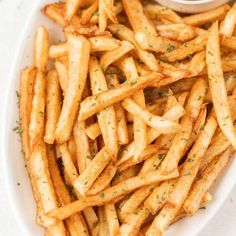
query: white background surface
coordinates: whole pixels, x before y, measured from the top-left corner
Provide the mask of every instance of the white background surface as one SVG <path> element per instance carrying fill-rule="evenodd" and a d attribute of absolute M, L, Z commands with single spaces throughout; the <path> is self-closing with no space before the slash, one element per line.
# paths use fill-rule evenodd
<path fill-rule="evenodd" d="M 4 100 L 4 95 L 8 81 L 8 75 L 18 41 L 19 38 L 26 19 L 31 9 L 32 5 L 35 0 L 0 0 L 0 105 Z M 198 236 L 236 236 L 236 186 L 222 207 L 208 224 Z M 0 158 L 0 235 L 9 236 L 24 236 L 15 220 L 11 210 L 10 204 L 7 198 L 2 165 Z M 2 114 L 0 109 L 0 111 L 0 125 Z M 27 212 L 27 205 L 25 209 Z M 191 232 L 188 234 L 191 236 Z M 236 172 L 235 177 L 236 179 Z"/>

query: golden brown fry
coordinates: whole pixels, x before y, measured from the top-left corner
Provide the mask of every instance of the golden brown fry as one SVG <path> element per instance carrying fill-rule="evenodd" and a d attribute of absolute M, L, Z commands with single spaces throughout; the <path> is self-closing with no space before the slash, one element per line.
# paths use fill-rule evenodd
<path fill-rule="evenodd" d="M 54 64 L 58 75 L 58 79 L 60 84 L 61 89 L 65 95 L 65 92 L 67 87 L 68 81 L 68 68 L 67 61 L 63 60 L 64 61 L 60 60 L 56 60 Z"/>
<path fill-rule="evenodd" d="M 63 102 L 61 114 L 57 125 L 56 132 L 55 136 L 57 143 L 61 144 L 65 142 L 69 139 L 78 108 L 78 105 L 82 97 L 82 93 L 84 89 L 86 81 L 87 74 L 90 49 L 90 44 L 88 40 L 82 36 L 78 36 L 68 35 L 69 61 L 69 77 L 68 84 Z"/>
<path fill-rule="evenodd" d="M 161 53 L 169 52 L 179 47 L 180 44 L 178 42 L 170 40 L 169 39 L 158 36 L 148 34 L 141 32 L 136 32 L 135 34 L 135 38 L 140 47 L 145 50 L 148 50 L 156 52 L 163 52 Z"/>
<path fill-rule="evenodd" d="M 127 53 L 133 49 L 133 45 L 127 41 L 121 41 L 121 46 L 118 48 L 112 51 L 104 53 L 101 57 L 100 60 L 101 67 L 102 67 L 104 71 L 106 70 L 108 66 L 116 61 Z"/>
<path fill-rule="evenodd" d="M 169 39 L 178 41 L 183 42 L 188 41 L 192 39 L 196 36 L 196 32 L 195 32 L 194 28 L 189 25 L 187 25 L 182 23 L 179 23 L 175 24 L 169 24 L 157 25 L 156 27 L 159 34 L 161 36 Z"/>
<path fill-rule="evenodd" d="M 38 71 L 42 71 L 43 73 L 46 69 L 48 60 L 49 40 L 49 36 L 48 33 L 44 27 L 40 27 L 37 31 L 35 41 L 35 53 L 34 57 L 35 66 L 37 67 Z"/>
<path fill-rule="evenodd" d="M 106 188 L 108 187 L 116 173 L 117 168 L 116 165 L 115 167 L 111 161 L 106 167 L 104 170 L 93 184 L 89 190 L 88 189 L 87 195 L 94 195 L 100 192 Z"/>
<path fill-rule="evenodd" d="M 122 1 L 125 12 L 128 17 L 130 23 L 135 32 L 139 32 L 138 31 L 153 35 L 157 35 L 156 30 L 153 24 L 148 18 L 145 14 L 141 3 L 139 0 L 126 1 L 124 0 Z"/>
<path fill-rule="evenodd" d="M 32 151 L 34 147 L 39 141 L 39 140 L 43 138 L 44 130 L 45 102 L 45 92 L 46 80 L 43 73 L 38 71 L 35 79 L 34 90 L 34 94 L 32 104 L 32 111 L 31 111 L 29 128 L 30 144 L 30 145 Z"/>
<path fill-rule="evenodd" d="M 233 35 L 234 30 L 236 22 L 236 4 L 234 4 L 227 13 L 222 23 L 221 24 L 220 29 L 220 33 L 224 35 L 229 37 Z"/>
<path fill-rule="evenodd" d="M 49 70 L 47 77 L 46 106 L 46 122 L 45 127 L 44 142 L 48 143 L 49 144 L 54 144 L 56 126 L 60 114 L 61 106 L 61 95 L 60 86 L 59 84 L 57 72 L 55 70 L 51 70 L 50 72 Z"/>
<path fill-rule="evenodd" d="M 66 1 L 66 9 L 65 16 L 67 23 L 70 22 L 70 21 L 75 14 L 78 9 L 82 4 L 83 1 L 81 0 L 70 0 Z"/>
<path fill-rule="evenodd" d="M 85 196 L 86 192 L 88 191 L 95 181 L 102 172 L 109 162 L 111 158 L 111 157 L 106 148 L 104 148 L 100 150 L 100 151 L 94 158 L 89 165 L 79 177 L 73 181 L 73 185 L 82 196 Z"/>
<path fill-rule="evenodd" d="M 107 24 L 108 18 L 105 8 L 104 4 L 105 6 L 105 4 L 104 0 L 100 0 L 102 1 L 99 1 L 98 12 L 98 22 L 99 28 L 101 31 L 105 31 L 106 27 L 107 29 Z"/>
<path fill-rule="evenodd" d="M 226 4 L 217 8 L 201 13 L 196 14 L 189 16 L 183 18 L 185 24 L 196 26 L 201 26 L 210 23 L 214 22 L 214 21 L 223 19 L 230 7 L 230 6 Z"/>
<path fill-rule="evenodd" d="M 112 0 L 100 0 L 105 3 L 103 3 L 104 5 L 104 9 L 106 13 L 108 18 L 114 23 L 117 23 L 116 12 L 115 14 L 113 3 L 115 2 Z"/>
<path fill-rule="evenodd" d="M 236 148 L 236 135 L 235 133 L 227 99 L 227 94 L 221 64 L 219 44 L 218 25 L 218 21 L 212 25 L 210 32 L 209 38 L 207 43 L 206 62 L 207 60 L 208 77 L 210 90 L 214 108 L 216 113 L 217 120 L 222 131 L 225 135 L 230 141 L 234 148 Z"/>
<path fill-rule="evenodd" d="M 48 55 L 50 59 L 53 59 L 67 56 L 68 54 L 68 46 L 66 42 L 62 42 L 64 43 L 61 43 L 53 45 L 50 46 L 49 49 Z"/>
<path fill-rule="evenodd" d="M 160 19 L 160 20 L 164 19 L 174 23 L 183 23 L 183 19 L 175 12 L 171 9 L 166 7 L 155 4 L 147 4 L 144 8 L 146 12 L 147 12 L 152 19 Z"/>
<path fill-rule="evenodd" d="M 184 210 L 186 211 L 188 215 L 192 216 L 198 209 L 200 206 L 202 200 L 220 173 L 224 168 L 228 162 L 232 153 L 232 148 L 228 148 L 225 152 L 212 161 L 206 169 L 201 173 L 201 178 L 196 181 L 192 187 L 188 196 L 183 205 Z"/>
<path fill-rule="evenodd" d="M 89 22 L 91 18 L 96 12 L 98 9 L 98 5 L 99 1 L 97 0 L 95 0 L 93 4 L 86 9 L 82 11 L 81 16 L 81 20 L 82 24 L 84 24 L 89 23 Z"/>
<path fill-rule="evenodd" d="M 152 184 L 157 183 L 164 180 L 173 178 L 177 177 L 177 176 L 176 172 L 172 172 L 171 174 L 167 175 L 162 175 L 159 170 L 156 170 L 143 175 L 137 176 L 124 181 L 105 190 L 96 195 L 87 197 L 86 200 L 80 201 L 82 200 L 78 200 L 72 203 L 67 205 L 67 206 L 52 210 L 51 212 L 46 215 L 53 217 L 57 219 L 64 219 L 77 212 L 79 212 L 88 207 L 91 206 L 97 205 L 98 206 L 103 205 L 113 200 L 117 199 L 117 198 L 134 190 L 143 186 Z"/>
<path fill-rule="evenodd" d="M 95 123 L 91 125 L 86 128 L 85 131 L 89 138 L 93 139 L 94 140 L 99 136 L 102 134 L 101 131 L 100 127 L 98 123 Z"/>
<path fill-rule="evenodd" d="M 233 37 L 229 37 L 225 36 L 225 38 L 224 36 L 221 42 L 221 45 L 232 49 L 235 50 L 236 50 L 236 37 L 232 36 Z"/>
<path fill-rule="evenodd" d="M 64 18 L 65 6 L 65 4 L 61 2 L 59 3 L 54 3 L 46 5 L 42 10 L 43 13 L 49 18 L 56 23 L 62 27 L 64 27 L 66 26 L 66 22 Z"/>
<path fill-rule="evenodd" d="M 170 52 L 166 52 L 163 56 L 163 59 L 172 62 L 185 59 L 186 58 L 196 52 L 198 52 L 204 50 L 205 47 L 207 42 L 208 35 L 206 33 L 205 35 L 201 35 L 194 39 L 190 41 L 185 43 L 178 48 Z"/>
<path fill-rule="evenodd" d="M 99 208 L 98 206 L 98 210 L 99 226 L 99 231 L 98 235 L 100 236 L 105 235 L 109 235 L 109 230 L 106 216 L 105 211 L 105 210 L 104 206 L 100 206 Z"/>
<path fill-rule="evenodd" d="M 119 234 L 120 233 L 118 217 L 117 216 L 116 209 L 114 203 L 109 203 L 104 206 L 104 207 L 107 221 L 109 230 L 109 235 L 111 236 L 115 236 Z"/>
<path fill-rule="evenodd" d="M 99 93 L 98 95 L 94 95 L 86 98 L 80 105 L 79 120 L 84 120 L 95 114 L 105 108 L 113 104 L 121 101 L 125 98 L 129 96 L 131 96 L 137 91 L 151 85 L 155 82 L 159 81 L 162 77 L 163 76 L 157 73 L 151 73 L 143 77 L 140 77 L 138 81 L 130 83 L 124 83 L 120 85 L 113 89 Z"/>

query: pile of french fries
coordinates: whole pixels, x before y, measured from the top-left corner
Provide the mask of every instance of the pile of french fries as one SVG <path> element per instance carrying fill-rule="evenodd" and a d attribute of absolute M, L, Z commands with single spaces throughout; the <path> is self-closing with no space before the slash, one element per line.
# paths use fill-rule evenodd
<path fill-rule="evenodd" d="M 43 27 L 38 28 L 35 38 L 33 66 L 22 69 L 20 83 L 20 118 L 22 145 L 28 172 L 37 206 L 37 223 L 45 228 L 45 236 L 58 236 L 131 236 L 138 235 L 155 236 L 162 235 L 169 225 L 183 217 L 193 215 L 211 200 L 210 188 L 229 161 L 236 147 L 236 135 L 234 126 L 236 118 L 236 57 L 236 4 L 232 6 L 224 5 L 204 13 L 182 17 L 170 9 L 150 2 L 140 2 L 140 0 L 68 0 L 45 6 L 42 12 L 62 28 L 65 36 L 65 41 L 52 44 L 47 30 Z"/>

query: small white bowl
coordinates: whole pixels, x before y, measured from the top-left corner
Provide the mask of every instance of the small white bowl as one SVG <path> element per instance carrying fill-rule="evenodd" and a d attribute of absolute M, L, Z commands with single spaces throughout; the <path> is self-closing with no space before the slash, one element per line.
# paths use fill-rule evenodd
<path fill-rule="evenodd" d="M 154 0 L 160 3 L 162 5 L 170 8 L 176 11 L 184 13 L 197 13 L 206 11 L 217 7 L 225 3 L 229 2 L 229 0 Z"/>

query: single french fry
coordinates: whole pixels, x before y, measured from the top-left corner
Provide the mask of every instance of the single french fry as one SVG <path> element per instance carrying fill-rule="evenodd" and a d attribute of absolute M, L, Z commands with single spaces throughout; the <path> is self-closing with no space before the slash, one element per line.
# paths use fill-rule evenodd
<path fill-rule="evenodd" d="M 223 19 L 227 12 L 230 8 L 229 5 L 226 4 L 212 10 L 207 11 L 202 13 L 195 14 L 190 16 L 187 16 L 183 18 L 185 24 L 190 25 L 197 26 L 201 26 L 210 23 L 214 22 L 214 21 Z"/>
<path fill-rule="evenodd" d="M 171 9 L 166 7 L 155 4 L 147 4 L 144 8 L 146 12 L 147 12 L 152 19 L 160 19 L 160 20 L 164 19 L 174 23 L 183 23 L 183 19 L 175 12 Z"/>
<path fill-rule="evenodd" d="M 121 46 L 114 50 L 109 52 L 104 53 L 101 57 L 100 60 L 101 67 L 102 67 L 104 71 L 105 71 L 108 66 L 119 59 L 120 58 L 133 49 L 133 45 L 127 41 L 121 41 Z"/>
<path fill-rule="evenodd" d="M 50 70 L 52 71 L 49 71 L 47 76 L 46 91 L 46 122 L 45 127 L 44 142 L 48 143 L 49 144 L 53 144 L 55 139 L 55 132 L 58 119 L 60 114 L 61 106 L 61 95 L 60 86 L 59 84 L 57 72 L 54 70 Z"/>
<path fill-rule="evenodd" d="M 129 140 L 127 126 L 126 118 L 124 109 L 121 105 L 120 103 L 117 103 L 113 105 L 116 113 L 117 127 L 118 141 L 120 145 L 128 144 Z M 119 85 L 120 84 L 116 74 L 111 73 L 107 73 L 110 71 L 107 71 L 106 76 L 108 87 L 110 89 L 115 87 Z"/>
<path fill-rule="evenodd" d="M 97 205 L 98 206 L 103 205 L 117 198 L 134 190 L 143 186 L 152 184 L 157 183 L 164 180 L 173 178 L 177 177 L 177 176 L 176 172 L 173 172 L 168 175 L 162 175 L 159 170 L 156 170 L 143 175 L 137 176 L 126 180 L 103 191 L 98 194 L 93 196 L 89 196 L 85 199 L 81 201 L 82 200 L 78 200 L 64 207 L 58 208 L 51 211 L 47 215 L 51 217 L 54 217 L 61 220 L 64 219 L 77 212 L 79 212 L 88 207 L 91 206 Z"/>
<path fill-rule="evenodd" d="M 112 164 L 114 163 L 110 162 L 106 167 L 104 170 L 93 184 L 89 190 L 88 189 L 87 195 L 94 195 L 104 190 L 104 189 L 108 187 L 116 173 L 117 167 Z"/>
<path fill-rule="evenodd" d="M 84 120 L 95 114 L 105 108 L 116 103 L 121 101 L 125 98 L 129 96 L 132 96 L 135 92 L 148 86 L 158 81 L 162 78 L 162 75 L 161 75 L 157 73 L 150 73 L 150 74 L 143 77 L 140 77 L 138 81 L 130 83 L 124 83 L 120 85 L 113 89 L 99 93 L 98 95 L 94 95 L 86 98 L 80 105 L 79 120 Z"/>
<path fill-rule="evenodd" d="M 53 146 L 47 146 L 47 152 L 50 172 L 53 183 L 60 205 L 64 205 L 68 204 L 73 201 L 72 200 L 70 194 L 67 189 L 65 185 L 61 176 L 60 171 L 57 165 Z M 83 223 L 82 219 L 82 215 L 80 213 L 72 216 L 65 220 L 69 233 L 73 236 L 81 235 L 86 236 L 88 235 L 88 231 L 87 226 Z"/>
<path fill-rule="evenodd" d="M 93 4 L 86 9 L 82 11 L 81 16 L 81 20 L 82 24 L 90 23 L 89 22 L 90 20 L 93 15 L 94 14 L 96 13 L 98 9 L 98 5 L 99 1 L 97 0 L 95 0 Z"/>
<path fill-rule="evenodd" d="M 153 24 L 152 23 L 145 14 L 141 3 L 139 0 L 125 1 L 126 0 L 122 1 L 125 12 L 128 17 L 130 23 L 135 32 L 139 31 L 142 32 L 153 35 L 157 35 L 156 30 Z"/>
<path fill-rule="evenodd" d="M 78 9 L 82 4 L 83 1 L 81 0 L 70 0 L 66 1 L 66 8 L 65 17 L 67 22 L 71 22 L 70 21 L 75 14 Z"/>
<path fill-rule="evenodd" d="M 98 206 L 98 210 L 99 226 L 99 231 L 98 235 L 100 236 L 105 235 L 109 235 L 109 229 L 106 216 L 105 210 L 104 206 L 100 206 L 99 208 Z"/>
<path fill-rule="evenodd" d="M 93 139 L 94 140 L 99 136 L 102 134 L 101 131 L 100 127 L 98 123 L 95 123 L 91 125 L 86 128 L 85 131 L 89 138 Z"/>
<path fill-rule="evenodd" d="M 116 12 L 115 14 L 113 3 L 115 2 L 111 0 L 103 0 L 101 1 L 105 3 L 103 3 L 104 5 L 104 9 L 106 13 L 108 18 L 114 23 L 117 23 Z"/>
<path fill-rule="evenodd" d="M 120 231 L 119 227 L 119 223 L 117 215 L 116 210 L 114 203 L 108 203 L 104 206 L 107 222 L 109 230 L 109 234 L 110 236 L 114 236 L 118 235 Z"/>
<path fill-rule="evenodd" d="M 176 49 L 170 52 L 166 52 L 163 56 L 163 59 L 168 60 L 166 61 L 172 62 L 185 59 L 186 58 L 196 52 L 202 51 L 206 45 L 208 36 L 206 33 L 205 35 L 201 35 L 194 39 L 190 41 L 185 43 Z"/>
<path fill-rule="evenodd" d="M 64 18 L 65 7 L 65 3 L 60 2 L 58 3 L 54 3 L 46 5 L 42 10 L 43 13 L 49 18 L 56 23 L 62 27 L 64 27 L 66 26 L 66 22 Z"/>
<path fill-rule="evenodd" d="M 178 40 L 176 41 L 184 42 L 188 41 L 192 39 L 196 36 L 196 33 L 193 27 L 192 26 L 181 23 L 176 23 L 178 24 L 169 24 L 157 25 L 156 27 L 159 35 L 166 38 L 173 40 Z"/>
<path fill-rule="evenodd" d="M 49 49 L 48 55 L 50 59 L 53 59 L 67 56 L 68 54 L 68 46 L 66 42 L 62 43 L 61 43 L 53 45 L 50 46 Z"/>
<path fill-rule="evenodd" d="M 71 136 L 71 137 L 68 142 L 67 145 L 68 143 L 68 148 L 72 158 L 74 165 L 77 166 L 77 154 L 76 145 L 75 141 L 74 136 Z"/>
<path fill-rule="evenodd" d="M 164 38 L 159 36 L 151 35 L 146 33 L 140 32 L 136 32 L 135 34 L 135 38 L 140 47 L 145 50 L 148 50 L 156 52 L 163 52 L 161 53 L 169 52 L 179 47 L 179 43 L 175 41 Z"/>
<path fill-rule="evenodd" d="M 82 93 L 84 89 L 86 81 L 87 74 L 90 49 L 90 44 L 88 40 L 82 36 L 77 36 L 69 35 L 68 38 L 69 60 L 69 77 L 68 84 L 63 102 L 62 109 L 57 126 L 55 136 L 57 143 L 61 144 L 67 141 L 70 137 L 76 115 L 78 109 L 78 105 L 82 97 Z"/>
<path fill-rule="evenodd" d="M 94 158 L 89 165 L 85 170 L 77 179 L 73 181 L 73 185 L 78 191 L 83 197 L 90 188 L 98 177 L 102 172 L 109 162 L 111 158 L 111 157 L 106 148 L 103 148 Z"/>
<path fill-rule="evenodd" d="M 212 185 L 215 181 L 217 177 L 224 168 L 228 162 L 232 153 L 232 148 L 228 148 L 225 152 L 212 161 L 206 169 L 201 173 L 201 177 L 194 184 L 188 196 L 183 205 L 184 210 L 186 211 L 188 215 L 192 216 L 198 209 L 200 206 L 202 200 Z"/>
<path fill-rule="evenodd" d="M 161 165 L 161 168 L 163 172 L 168 173 L 169 171 L 173 171 L 178 165 L 179 160 L 181 159 L 185 149 L 188 143 L 193 127 L 193 123 L 197 118 L 204 100 L 205 94 L 206 96 L 207 86 L 206 81 L 202 79 L 198 79 L 194 84 L 190 92 L 189 98 L 188 98 L 186 107 L 185 108 L 186 112 L 185 116 L 181 119 L 180 124 L 182 128 L 182 131 L 177 134 L 174 139 L 165 159 L 164 160 Z"/>
<path fill-rule="evenodd" d="M 236 16 L 235 18 L 236 10 L 236 4 L 234 4 L 229 10 L 226 15 L 220 27 L 220 33 L 224 35 L 229 37 L 233 35 L 234 30 L 236 22 Z"/>
<path fill-rule="evenodd" d="M 83 121 L 81 122 L 77 120 L 75 124 L 74 125 L 73 132 L 75 140 L 76 148 L 76 153 L 78 169 L 80 173 L 83 173 L 87 167 L 90 163 L 93 158 L 91 154 L 89 143 L 89 140 L 85 132 L 86 126 L 85 122 Z"/>
<path fill-rule="evenodd" d="M 48 33 L 44 27 L 40 27 L 37 31 L 35 40 L 35 44 L 34 61 L 36 68 L 37 66 L 38 71 L 42 71 L 43 73 L 46 69 L 48 60 L 49 40 L 49 36 Z"/>
<path fill-rule="evenodd" d="M 43 138 L 44 132 L 45 104 L 46 100 L 45 95 L 46 80 L 43 73 L 43 72 L 38 71 L 35 79 L 34 90 L 34 94 L 32 104 L 32 108 L 30 118 L 29 131 L 30 141 L 30 145 L 32 151 L 34 147 L 37 143 L 38 143 L 41 138 Z"/>
<path fill-rule="evenodd" d="M 61 89 L 63 92 L 64 95 L 65 93 L 67 88 L 68 80 L 68 67 L 66 63 L 65 62 L 65 61 L 56 60 L 54 64 L 58 75 L 58 79 L 60 84 Z"/>
<path fill-rule="evenodd" d="M 236 48 L 236 37 L 233 36 L 231 37 L 224 36 L 221 42 L 221 45 L 235 50 Z"/>
<path fill-rule="evenodd" d="M 128 98 L 127 97 L 124 101 L 123 99 L 122 105 L 127 111 L 134 115 L 139 117 L 140 118 L 145 121 L 145 123 L 157 130 L 161 133 L 175 133 L 179 131 L 180 131 L 180 126 L 176 123 L 169 121 L 166 119 L 162 117 L 156 116 L 147 111 L 148 110 L 143 109 L 136 104 L 132 99 Z"/>
<path fill-rule="evenodd" d="M 218 21 L 211 26 L 209 38 L 207 44 L 206 60 L 207 64 L 208 74 L 209 85 L 212 99 L 214 108 L 216 113 L 217 120 L 222 131 L 225 135 L 230 141 L 234 148 L 236 148 L 236 135 L 235 133 L 227 99 L 227 94 L 221 64 L 219 44 L 218 25 Z"/>
<path fill-rule="evenodd" d="M 121 24 L 110 24 L 108 27 L 108 28 L 112 33 L 116 35 L 123 40 L 126 40 L 132 44 L 135 48 L 135 50 L 138 56 L 148 67 L 149 68 L 154 71 L 158 71 L 159 70 L 159 66 L 157 61 L 154 55 L 150 52 L 144 50 L 140 48 L 135 39 L 135 35 L 133 31 L 127 27 Z"/>
<path fill-rule="evenodd" d="M 166 228 L 171 222 L 177 214 L 186 198 L 189 191 L 198 171 L 202 158 L 210 143 L 214 133 L 217 126 L 217 122 L 213 116 L 208 119 L 204 128 L 199 135 L 199 136 L 191 150 L 188 155 L 180 171 L 180 176 L 177 181 L 172 192 L 168 198 L 166 203 L 160 212 L 155 218 L 151 226 L 148 230 L 146 234 L 149 235 L 153 235 L 154 232 L 159 233 L 158 235 L 163 232 Z"/>

